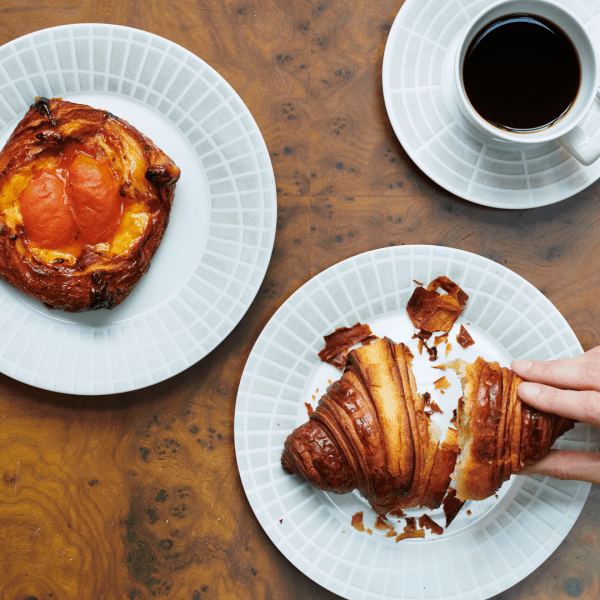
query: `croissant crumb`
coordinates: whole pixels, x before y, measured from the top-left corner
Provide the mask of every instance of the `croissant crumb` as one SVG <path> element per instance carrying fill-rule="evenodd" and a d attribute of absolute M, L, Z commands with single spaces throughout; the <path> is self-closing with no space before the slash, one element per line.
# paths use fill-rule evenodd
<path fill-rule="evenodd" d="M 427 288 L 420 286 L 415 289 L 407 305 L 407 313 L 413 324 L 417 329 L 430 333 L 436 331 L 449 332 L 456 320 L 463 311 L 469 296 L 455 283 L 445 276 L 441 276 L 432 281 Z M 448 293 L 442 294 L 436 291 L 441 288 Z"/>
<path fill-rule="evenodd" d="M 475 342 L 465 327 L 461 323 L 459 333 L 456 337 L 457 342 L 460 344 L 463 349 L 465 349 L 475 344 Z"/>
<path fill-rule="evenodd" d="M 343 371 L 345 365 L 349 349 L 355 344 L 361 342 L 367 342 L 373 339 L 377 339 L 373 335 L 369 326 L 361 323 L 357 323 L 351 327 L 341 327 L 337 329 L 331 334 L 324 336 L 325 346 L 318 354 L 321 360 L 330 364 Z"/>

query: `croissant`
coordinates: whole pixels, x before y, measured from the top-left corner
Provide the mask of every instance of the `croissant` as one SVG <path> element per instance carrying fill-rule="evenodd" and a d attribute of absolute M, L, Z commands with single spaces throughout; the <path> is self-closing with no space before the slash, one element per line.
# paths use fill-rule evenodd
<path fill-rule="evenodd" d="M 170 158 L 134 127 L 106 111 L 57 99 L 40 98 L 31 107 L 14 131 L 0 154 L 0 275 L 18 289 L 37 298 L 50 307 L 72 312 L 114 307 L 124 300 L 147 270 L 168 223 L 175 187 L 181 172 Z"/>
<path fill-rule="evenodd" d="M 449 427 L 443 442 L 438 428 L 425 412 L 423 398 L 417 391 L 411 365 L 413 356 L 407 346 L 383 339 L 349 351 L 343 376 L 328 387 L 308 421 L 289 434 L 284 444 L 281 463 L 285 473 L 299 475 L 319 489 L 342 494 L 358 490 L 378 514 L 401 514 L 402 509 L 418 507 L 439 508 L 449 488 L 461 502 L 469 499 L 480 500 L 493 495 L 512 474 L 546 454 L 556 439 L 573 426 L 573 421 L 532 409 L 519 400 L 516 391 L 521 379 L 508 369 L 479 358 L 473 364 L 455 363 L 463 384 L 463 393 L 457 412 L 458 430 Z M 453 477 L 455 488 L 450 487 Z"/>

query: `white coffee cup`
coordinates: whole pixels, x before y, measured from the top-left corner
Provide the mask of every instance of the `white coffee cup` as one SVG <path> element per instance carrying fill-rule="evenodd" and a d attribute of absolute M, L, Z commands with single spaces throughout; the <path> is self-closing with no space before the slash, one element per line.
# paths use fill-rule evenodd
<path fill-rule="evenodd" d="M 449 47 L 445 57 L 442 73 L 442 86 L 448 106 L 454 117 L 477 139 L 494 147 L 509 149 L 522 149 L 555 140 L 584 165 L 590 165 L 600 157 L 600 134 L 585 129 L 583 122 L 595 102 L 600 103 L 598 88 L 600 73 L 599 61 L 590 35 L 576 16 L 564 7 L 549 0 L 499 0 L 486 8 L 468 22 L 455 37 Z M 573 103 L 563 116 L 547 127 L 527 132 L 517 132 L 499 127 L 485 120 L 472 105 L 466 93 L 463 78 L 463 65 L 468 48 L 478 33 L 489 24 L 504 16 L 526 14 L 550 21 L 569 38 L 578 56 L 580 69 L 580 86 Z"/>

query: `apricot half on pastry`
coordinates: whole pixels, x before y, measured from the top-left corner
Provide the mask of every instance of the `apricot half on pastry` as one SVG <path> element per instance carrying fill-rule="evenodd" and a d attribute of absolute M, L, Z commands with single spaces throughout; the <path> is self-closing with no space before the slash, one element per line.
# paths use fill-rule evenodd
<path fill-rule="evenodd" d="M 0 154 L 0 276 L 20 290 L 37 298 L 49 307 L 75 312 L 115 307 L 126 298 L 148 268 L 167 226 L 180 170 L 154 143 L 125 121 L 106 111 L 57 99 L 40 98 L 35 102 L 14 131 Z"/>

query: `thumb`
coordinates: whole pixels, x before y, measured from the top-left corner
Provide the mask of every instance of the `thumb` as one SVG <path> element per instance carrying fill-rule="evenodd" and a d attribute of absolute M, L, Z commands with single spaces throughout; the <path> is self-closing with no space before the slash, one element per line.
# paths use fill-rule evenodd
<path fill-rule="evenodd" d="M 572 480 L 587 481 L 593 483 L 600 484 L 600 452 L 575 451 L 551 450 L 549 454 L 535 463 L 524 467 L 518 472 L 518 475 L 540 474 L 564 480 Z"/>

